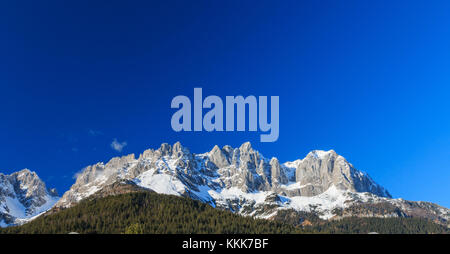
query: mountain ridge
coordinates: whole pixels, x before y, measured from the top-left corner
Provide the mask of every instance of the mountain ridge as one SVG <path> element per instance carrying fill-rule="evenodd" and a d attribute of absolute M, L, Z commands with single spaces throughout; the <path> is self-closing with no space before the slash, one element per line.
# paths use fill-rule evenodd
<path fill-rule="evenodd" d="M 107 163 L 99 163 L 89 166 L 80 174 L 75 183 L 56 205 L 58 207 L 68 207 L 93 194 L 111 183 L 123 181 L 131 181 L 138 186 L 152 190 L 158 193 L 189 197 L 203 202 L 217 208 L 228 210 L 244 215 L 262 218 L 270 218 L 276 215 L 279 211 L 287 209 L 317 213 L 321 219 L 336 219 L 353 215 L 351 211 L 362 204 L 383 204 L 392 208 L 381 212 L 372 207 L 366 210 L 358 208 L 357 216 L 376 217 L 425 217 L 443 224 L 448 223 L 449 209 L 427 202 L 417 202 L 394 199 L 387 190 L 373 181 L 368 174 L 358 170 L 343 157 L 337 154 L 334 150 L 326 151 L 316 150 L 309 153 L 305 158 L 290 162 L 280 163 L 276 157 L 269 159 L 256 151 L 248 141 L 236 149 L 226 145 L 221 148 L 216 145 L 208 152 L 200 154 L 192 153 L 178 142 L 173 145 L 164 143 L 157 149 L 148 149 L 137 157 L 133 154 L 113 158 Z"/>
<path fill-rule="evenodd" d="M 417 202 L 400 199 L 393 199 L 391 195 L 385 188 L 378 184 L 367 174 L 357 169 L 343 157 L 333 151 L 312 150 L 302 159 L 281 163 L 276 157 L 266 158 L 252 147 L 251 143 L 247 142 L 236 148 L 226 145 L 221 148 L 216 145 L 208 152 L 200 154 L 191 153 L 187 147 L 183 147 L 179 141 L 172 145 L 164 143 L 157 149 L 147 149 L 137 157 L 133 154 L 113 158 L 107 163 L 100 162 L 86 167 L 76 176 L 76 181 L 54 205 L 54 210 L 66 209 L 90 197 L 121 194 L 129 192 L 136 187 L 153 191 L 157 193 L 188 197 L 202 202 L 223 210 L 228 210 L 241 215 L 267 219 L 275 218 L 280 213 L 289 213 L 306 212 L 315 214 L 323 220 L 336 220 L 348 217 L 376 217 L 380 218 L 397 217 L 414 217 L 425 218 L 443 225 L 448 225 L 450 214 L 449 209 L 429 202 Z"/>

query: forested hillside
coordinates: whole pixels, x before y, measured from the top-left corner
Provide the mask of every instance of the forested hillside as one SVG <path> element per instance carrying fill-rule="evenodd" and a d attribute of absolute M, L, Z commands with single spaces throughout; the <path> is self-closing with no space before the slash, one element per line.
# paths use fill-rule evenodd
<path fill-rule="evenodd" d="M 131 233 L 171 234 L 176 233 L 184 234 L 197 233 L 202 234 L 206 233 L 245 234 L 312 233 L 367 233 L 371 232 L 386 233 L 447 233 L 447 229 L 434 223 L 422 219 L 396 218 L 385 219 L 377 218 L 349 218 L 338 221 L 327 222 L 316 219 L 311 219 L 311 215 L 303 214 L 293 215 L 289 213 L 289 218 L 278 216 L 276 220 L 266 220 L 240 216 L 227 211 L 219 210 L 198 201 L 185 198 L 148 192 L 137 192 L 87 200 L 71 208 L 40 217 L 31 222 L 24 225 L 0 229 L 0 233 L 67 233 L 71 232 L 86 233 L 112 234 Z M 304 224 L 309 218 L 313 223 Z"/>

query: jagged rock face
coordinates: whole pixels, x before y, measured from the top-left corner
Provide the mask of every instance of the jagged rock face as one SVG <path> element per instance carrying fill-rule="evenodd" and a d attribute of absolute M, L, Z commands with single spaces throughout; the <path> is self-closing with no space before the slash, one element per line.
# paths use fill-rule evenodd
<path fill-rule="evenodd" d="M 178 142 L 174 145 L 164 144 L 157 150 L 150 149 L 145 151 L 136 159 L 133 154 L 119 158 L 113 158 L 107 164 L 99 163 L 85 168 L 78 176 L 75 184 L 64 195 L 54 207 L 69 207 L 86 198 L 98 193 L 116 193 L 111 186 L 115 184 L 131 184 L 160 193 L 183 196 L 199 200 L 221 209 L 227 209 L 240 214 L 265 218 L 273 216 L 281 209 L 292 209 L 298 211 L 313 212 L 325 219 L 342 216 L 336 213 L 341 209 L 347 215 L 350 207 L 361 203 L 366 204 L 389 203 L 401 210 L 409 209 L 404 200 L 394 200 L 384 188 L 374 182 L 367 174 L 357 170 L 341 156 L 332 151 L 313 151 L 304 158 L 292 162 L 280 163 L 278 158 L 266 159 L 247 142 L 237 148 L 216 146 L 209 152 L 202 154 L 193 154 Z M 429 215 L 442 221 L 449 221 L 449 210 L 435 205 Z M 423 208 L 422 211 L 432 208 Z"/>
<path fill-rule="evenodd" d="M 271 180 L 272 186 L 277 187 L 281 184 L 286 184 L 288 183 L 288 179 L 286 176 L 285 172 L 282 168 L 277 158 L 273 158 L 272 160 L 271 158 L 270 164 Z"/>
<path fill-rule="evenodd" d="M 296 180 L 305 187 L 302 190 L 302 195 L 307 196 L 315 196 L 321 194 L 332 186 L 335 186 L 342 190 L 347 190 L 357 192 L 367 192 L 384 197 L 391 197 L 391 195 L 382 187 L 377 184 L 366 174 L 357 170 L 341 156 L 337 155 L 335 151 L 332 150 L 327 152 L 321 151 L 314 151 L 308 154 L 299 164 L 296 170 Z"/>
<path fill-rule="evenodd" d="M 55 189 L 48 189 L 43 181 L 38 177 L 36 173 L 26 169 L 7 175 L 0 173 L 0 225 L 4 226 L 13 224 L 20 223 L 47 210 L 53 206 L 59 198 Z"/>
<path fill-rule="evenodd" d="M 216 167 L 221 168 L 227 167 L 230 166 L 230 153 L 233 151 L 224 151 L 221 149 L 216 145 L 210 153 L 210 160 Z"/>

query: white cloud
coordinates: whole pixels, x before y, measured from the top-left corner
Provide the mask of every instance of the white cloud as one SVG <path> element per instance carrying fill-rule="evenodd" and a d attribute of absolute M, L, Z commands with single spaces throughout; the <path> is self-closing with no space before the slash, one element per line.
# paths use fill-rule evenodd
<path fill-rule="evenodd" d="M 95 130 L 91 129 L 89 129 L 88 132 L 90 135 L 96 137 L 94 136 L 99 136 L 104 134 L 100 131 Z"/>
<path fill-rule="evenodd" d="M 126 145 L 127 147 L 127 142 L 118 142 L 116 138 L 115 138 L 111 144 L 111 148 L 118 152 L 121 152 Z"/>
<path fill-rule="evenodd" d="M 84 168 L 80 170 L 74 174 L 73 173 L 72 179 L 76 180 L 84 171 L 86 168 Z M 67 176 L 68 175 L 63 176 L 66 178 Z"/>

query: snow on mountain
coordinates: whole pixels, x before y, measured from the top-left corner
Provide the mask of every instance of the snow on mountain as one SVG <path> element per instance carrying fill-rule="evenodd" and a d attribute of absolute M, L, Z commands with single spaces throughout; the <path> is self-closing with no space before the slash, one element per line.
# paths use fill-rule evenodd
<path fill-rule="evenodd" d="M 36 173 L 26 169 L 7 175 L 0 173 L 0 227 L 16 224 L 22 224 L 32 219 L 53 207 L 53 206 L 60 198 L 54 189 L 48 190 L 43 181 L 38 177 Z"/>
<path fill-rule="evenodd" d="M 99 163 L 85 168 L 78 176 L 75 183 L 57 203 L 55 207 L 69 207 L 101 190 L 107 186 L 120 182 L 133 183 L 141 187 L 153 190 L 158 193 L 189 197 L 209 204 L 214 207 L 230 210 L 243 215 L 267 218 L 276 215 L 278 211 L 290 209 L 296 211 L 312 212 L 324 219 L 339 218 L 357 213 L 356 216 L 425 216 L 446 223 L 450 215 L 449 210 L 434 204 L 423 202 L 412 202 L 399 199 L 392 199 L 388 191 L 373 181 L 368 174 L 356 169 L 344 158 L 333 151 L 312 151 L 304 158 L 292 162 L 280 163 L 277 158 L 266 159 L 247 142 L 236 149 L 226 145 L 222 148 L 216 146 L 209 152 L 201 154 L 193 154 L 178 142 L 172 146 L 163 143 L 158 150 L 148 149 L 137 158 L 133 154 L 118 158 L 114 158 L 107 163 Z M 380 204 L 390 207 L 381 214 L 375 206 Z M 372 204 L 364 207 L 360 205 Z"/>

